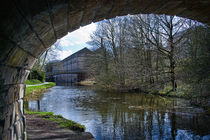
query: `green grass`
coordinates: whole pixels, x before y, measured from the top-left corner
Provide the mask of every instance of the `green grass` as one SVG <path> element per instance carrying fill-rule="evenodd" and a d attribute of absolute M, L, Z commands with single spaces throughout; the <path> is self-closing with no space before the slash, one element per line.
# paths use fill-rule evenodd
<path fill-rule="evenodd" d="M 84 132 L 85 130 L 85 126 L 75 122 L 74 121 L 63 118 L 61 115 L 54 115 L 53 112 L 39 112 L 25 111 L 25 114 L 39 114 L 39 116 L 46 120 L 49 120 L 57 123 L 62 127 L 64 127 L 72 130 Z"/>
<path fill-rule="evenodd" d="M 171 91 L 171 87 L 170 86 L 166 86 L 162 91 L 158 92 L 163 95 L 167 95 L 173 97 L 184 98 L 189 99 L 190 97 L 190 91 L 189 93 L 190 87 L 185 85 L 186 86 L 178 86 L 176 90 L 177 91 Z"/>
<path fill-rule="evenodd" d="M 42 82 L 36 79 L 32 79 L 30 80 L 26 80 L 26 85 L 30 85 L 41 84 Z"/>
<path fill-rule="evenodd" d="M 32 94 L 30 93 L 37 92 L 41 92 L 46 89 L 51 87 L 55 86 L 55 83 L 51 82 L 50 82 L 47 84 L 36 86 L 26 87 L 25 95 Z"/>

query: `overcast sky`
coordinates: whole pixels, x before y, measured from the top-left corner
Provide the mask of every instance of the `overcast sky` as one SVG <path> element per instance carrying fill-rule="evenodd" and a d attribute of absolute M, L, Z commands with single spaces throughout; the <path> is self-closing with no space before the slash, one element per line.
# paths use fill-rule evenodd
<path fill-rule="evenodd" d="M 77 52 L 79 50 L 85 47 L 89 48 L 92 47 L 85 43 L 89 41 L 90 41 L 90 34 L 92 34 L 96 29 L 96 23 L 93 23 L 86 26 L 82 27 L 81 27 L 77 30 L 73 32 L 67 34 L 67 35 L 60 39 L 60 41 L 59 45 L 61 49 L 62 50 L 56 50 L 57 55 L 58 55 L 57 59 L 61 60 L 67 57 L 73 53 Z"/>

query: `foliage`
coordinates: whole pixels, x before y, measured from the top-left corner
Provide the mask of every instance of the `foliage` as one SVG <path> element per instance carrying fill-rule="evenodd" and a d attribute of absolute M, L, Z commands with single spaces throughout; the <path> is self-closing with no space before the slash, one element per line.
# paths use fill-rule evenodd
<path fill-rule="evenodd" d="M 42 82 L 45 82 L 45 71 L 42 75 Z"/>
<path fill-rule="evenodd" d="M 73 130 L 84 132 L 85 130 L 85 126 L 75 122 L 74 121 L 63 118 L 61 115 L 54 115 L 53 112 L 39 112 L 25 111 L 26 114 L 39 114 L 39 116 L 47 120 L 53 121 L 57 123 L 62 127 L 63 127 Z"/>
<path fill-rule="evenodd" d="M 30 85 L 41 84 L 42 82 L 36 79 L 32 79 L 30 80 L 26 80 L 26 85 Z"/>
<path fill-rule="evenodd" d="M 164 89 L 159 91 L 160 95 L 164 95 L 172 97 L 176 97 L 189 99 L 191 98 L 190 91 L 191 87 L 188 85 L 181 85 L 183 86 L 178 86 L 176 90 L 177 91 L 172 91 L 170 87 L 171 86 L 166 86 Z"/>
<path fill-rule="evenodd" d="M 195 98 L 199 97 L 203 97 L 210 96 L 210 60 L 210 32 L 210 28 L 203 26 L 198 26 L 191 28 L 188 32 L 188 40 L 189 44 L 188 47 L 185 52 L 188 52 L 185 54 L 185 58 L 180 61 L 180 68 L 181 66 L 180 72 L 179 70 L 183 82 L 188 83 L 191 87 L 192 97 L 196 97 Z"/>
<path fill-rule="evenodd" d="M 41 62 L 41 58 L 39 58 L 34 65 L 28 77 L 29 80 L 36 79 L 43 82 L 45 81 L 44 77 L 45 79 L 45 74 L 43 69 L 42 68 Z"/>
<path fill-rule="evenodd" d="M 26 87 L 25 94 L 26 95 L 30 94 L 34 92 L 41 92 L 41 91 L 51 87 L 55 86 L 55 83 L 51 82 L 50 82 L 47 84 L 35 86 Z"/>
<path fill-rule="evenodd" d="M 96 77 L 99 85 L 98 87 L 102 86 L 102 90 L 106 86 L 110 88 L 122 90 L 126 89 L 139 88 L 142 90 L 158 89 L 163 87 L 164 84 L 171 82 L 172 88 L 174 91 L 176 88 L 175 57 L 175 53 L 177 46 L 175 45 L 182 41 L 182 35 L 177 37 L 177 33 L 181 30 L 183 30 L 183 22 L 186 20 L 182 18 L 177 18 L 173 16 L 166 16 L 162 15 L 158 16 L 154 15 L 135 15 L 137 16 L 120 17 L 102 22 L 98 25 L 96 30 L 91 37 L 92 39 L 92 44 L 97 48 L 95 52 L 96 54 L 92 60 L 93 64 L 90 70 Z"/>
<path fill-rule="evenodd" d="M 209 27 L 194 21 L 174 16 L 158 15 L 154 15 L 139 15 L 123 17 L 118 17 L 114 19 L 107 20 L 99 23 L 95 32 L 91 36 L 92 41 L 91 45 L 95 46 L 95 54 L 92 58 L 91 62 L 90 72 L 96 80 L 96 88 L 104 90 L 130 90 L 137 89 L 149 93 L 158 94 L 158 93 L 170 96 L 189 98 L 210 96 L 210 48 L 210 31 Z"/>
<path fill-rule="evenodd" d="M 36 79 L 43 82 L 45 81 L 44 77 L 45 79 L 45 73 L 42 71 L 37 70 L 33 69 L 32 69 L 28 78 L 29 80 L 34 79 Z"/>

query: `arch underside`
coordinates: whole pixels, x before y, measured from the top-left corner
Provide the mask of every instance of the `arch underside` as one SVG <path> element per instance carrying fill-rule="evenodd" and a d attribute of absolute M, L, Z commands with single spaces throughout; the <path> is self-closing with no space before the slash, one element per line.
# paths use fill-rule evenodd
<path fill-rule="evenodd" d="M 48 48 L 55 43 L 56 40 L 77 29 L 81 26 L 84 26 L 90 23 L 112 18 L 119 16 L 130 14 L 151 14 L 149 13 L 159 14 L 175 15 L 192 19 L 208 24 L 210 24 L 210 0 L 132 0 L 56 0 L 23 0 L 19 1 L 15 0 L 9 0 L 0 6 L 1 11 L 0 34 L 0 39 L 1 43 L 0 50 L 1 55 L 0 56 L 0 139 L 15 139 L 13 138 L 25 139 L 25 126 L 23 111 L 23 99 L 25 86 L 24 83 L 33 65 L 39 56 Z"/>

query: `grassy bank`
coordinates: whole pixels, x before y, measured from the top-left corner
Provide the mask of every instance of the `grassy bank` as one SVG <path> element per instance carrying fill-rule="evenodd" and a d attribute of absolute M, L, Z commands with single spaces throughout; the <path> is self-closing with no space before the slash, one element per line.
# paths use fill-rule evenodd
<path fill-rule="evenodd" d="M 54 84 L 56 83 L 50 82 L 47 84 L 35 86 L 26 87 L 25 95 L 28 95 L 32 93 L 36 93 L 43 92 L 47 89 L 56 85 Z"/>
<path fill-rule="evenodd" d="M 92 79 L 87 79 L 79 82 L 77 82 L 78 85 L 87 86 L 92 86 L 97 83 Z"/>
<path fill-rule="evenodd" d="M 42 118 L 46 120 L 49 120 L 57 123 L 62 127 L 77 131 L 84 132 L 85 130 L 85 126 L 70 120 L 64 118 L 60 115 L 55 115 L 51 112 L 39 112 L 25 111 L 25 114 L 37 114 Z"/>
<path fill-rule="evenodd" d="M 191 97 L 190 91 L 190 87 L 186 85 L 184 86 L 178 86 L 176 90 L 177 91 L 172 91 L 170 86 L 166 86 L 163 90 L 161 90 L 158 92 L 160 96 L 161 95 L 170 97 L 174 97 L 181 98 L 190 99 Z"/>
<path fill-rule="evenodd" d="M 36 79 L 32 79 L 30 80 L 26 80 L 25 84 L 28 85 L 32 85 L 44 83 Z"/>

